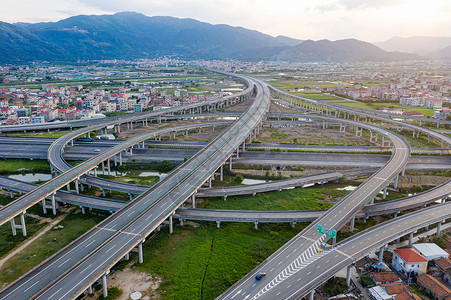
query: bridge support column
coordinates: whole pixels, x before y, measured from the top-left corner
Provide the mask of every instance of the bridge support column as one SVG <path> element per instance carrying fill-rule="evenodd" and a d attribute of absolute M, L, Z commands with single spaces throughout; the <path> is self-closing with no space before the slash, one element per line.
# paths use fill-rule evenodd
<path fill-rule="evenodd" d="M 232 156 L 230 156 L 229 161 L 229 169 L 232 170 Z"/>
<path fill-rule="evenodd" d="M 383 199 L 386 199 L 387 191 L 387 187 L 385 187 L 383 191 Z"/>
<path fill-rule="evenodd" d="M 172 213 L 169 217 L 169 233 L 172 234 L 173 232 L 173 220 Z"/>
<path fill-rule="evenodd" d="M 396 175 L 396 177 L 394 179 L 394 188 L 397 188 L 398 184 L 398 175 Z"/>
<path fill-rule="evenodd" d="M 191 197 L 192 207 L 193 208 L 195 208 L 196 204 L 195 206 L 196 201 L 195 198 L 195 193 L 193 193 Z"/>
<path fill-rule="evenodd" d="M 218 228 L 220 228 L 220 223 L 222 222 L 218 220 L 216 221 L 217 227 Z"/>
<path fill-rule="evenodd" d="M 439 236 L 440 236 L 441 230 L 441 225 L 443 221 L 439 221 L 441 222 L 438 222 L 437 227 L 437 231 L 436 235 Z"/>
<path fill-rule="evenodd" d="M 348 287 L 350 287 L 351 275 L 351 271 L 352 265 L 349 265 L 348 267 L 347 265 L 346 281 L 347 288 Z"/>
<path fill-rule="evenodd" d="M 412 247 L 413 243 L 413 238 L 414 232 L 411 232 L 409 235 L 409 241 L 408 246 L 411 247 Z"/>
<path fill-rule="evenodd" d="M 110 176 L 111 175 L 110 160 L 109 158 L 107 161 L 108 175 Z"/>
<path fill-rule="evenodd" d="M 212 188 L 212 178 L 210 175 L 209 180 L 209 188 Z"/>
<path fill-rule="evenodd" d="M 379 251 L 379 264 L 382 263 L 383 259 L 384 247 L 386 246 L 382 246 Z"/>
<path fill-rule="evenodd" d="M 258 221 L 255 221 L 254 223 L 255 229 L 258 229 Z"/>
<path fill-rule="evenodd" d="M 75 179 L 75 183 L 76 193 L 79 194 L 79 179 L 77 179 L 79 178 Z"/>
<path fill-rule="evenodd" d="M 394 218 L 397 218 L 399 213 L 400 213 L 398 210 L 396 213 L 395 211 Z"/>
<path fill-rule="evenodd" d="M 351 233 L 354 232 L 355 224 L 355 217 L 354 215 L 351 219 L 350 224 L 350 231 Z"/>
<path fill-rule="evenodd" d="M 105 299 L 108 295 L 107 284 L 106 276 L 106 273 L 102 275 L 102 284 L 103 296 Z"/>
<path fill-rule="evenodd" d="M 403 168 L 401 175 L 401 176 L 405 176 L 405 168 Z"/>
<path fill-rule="evenodd" d="M 27 236 L 25 221 L 24 216 L 25 212 L 21 212 L 23 213 L 20 213 L 20 217 L 21 223 L 20 225 L 16 225 L 15 222 L 14 217 L 10 220 L 12 231 L 13 236 L 16 236 L 17 232 L 16 229 L 21 229 L 23 234 L 23 236 Z"/>
<path fill-rule="evenodd" d="M 121 167 L 122 163 L 122 152 L 120 152 L 119 155 L 119 164 Z"/>
<path fill-rule="evenodd" d="M 220 181 L 223 181 L 223 165 L 221 165 L 220 170 Z"/>
<path fill-rule="evenodd" d="M 128 252 L 124 257 L 125 260 L 129 260 L 130 259 L 130 255 Z"/>
<path fill-rule="evenodd" d="M 312 290 L 309 294 L 309 300 L 314 300 L 314 298 L 315 290 Z"/>
<path fill-rule="evenodd" d="M 138 261 L 140 264 L 143 263 L 143 253 L 142 246 L 143 242 L 141 241 L 138 245 Z"/>

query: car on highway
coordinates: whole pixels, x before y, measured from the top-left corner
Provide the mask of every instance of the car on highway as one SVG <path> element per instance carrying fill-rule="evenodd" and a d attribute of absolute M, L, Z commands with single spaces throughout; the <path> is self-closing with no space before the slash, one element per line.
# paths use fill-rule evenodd
<path fill-rule="evenodd" d="M 256 276 L 256 280 L 261 280 L 265 275 L 266 277 L 266 273 L 264 272 L 260 273 L 259 272 Z"/>
<path fill-rule="evenodd" d="M 94 150 L 94 152 L 101 152 L 101 150 L 97 148 L 97 149 Z"/>

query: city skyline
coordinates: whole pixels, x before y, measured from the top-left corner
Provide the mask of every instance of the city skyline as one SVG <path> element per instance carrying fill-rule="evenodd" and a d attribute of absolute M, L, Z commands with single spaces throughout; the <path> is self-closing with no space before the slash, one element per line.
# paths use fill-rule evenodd
<path fill-rule="evenodd" d="M 127 2 L 96 0 L 47 0 L 38 2 L 23 0 L 16 6 L 6 5 L 0 13 L 0 20 L 8 23 L 25 22 L 33 23 L 40 22 L 53 22 L 80 14 L 111 14 L 123 11 L 135 11 L 150 16 L 171 16 L 181 18 L 191 18 L 214 24 L 226 24 L 260 31 L 273 36 L 282 35 L 300 39 L 311 39 L 315 40 L 324 39 L 336 40 L 350 38 L 354 38 L 370 42 L 383 41 L 395 36 L 407 37 L 412 36 L 449 36 L 447 29 L 451 27 L 451 4 L 443 0 L 436 1 L 433 6 L 423 1 L 410 1 L 404 0 L 390 1 L 382 0 L 376 1 L 346 0 L 321 0 L 312 4 L 305 1 L 293 1 L 285 0 L 281 2 L 251 0 L 244 3 L 234 0 L 223 0 L 211 2 L 191 0 L 187 1 L 180 0 L 170 2 L 133 0 Z"/>

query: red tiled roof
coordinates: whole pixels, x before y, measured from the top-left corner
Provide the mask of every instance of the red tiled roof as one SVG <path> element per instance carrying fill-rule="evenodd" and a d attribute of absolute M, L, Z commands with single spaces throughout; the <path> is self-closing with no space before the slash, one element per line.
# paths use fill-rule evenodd
<path fill-rule="evenodd" d="M 395 294 L 399 294 L 403 292 L 405 288 L 407 288 L 405 284 L 401 282 L 395 282 L 393 283 L 381 284 L 381 286 L 385 288 L 388 294 L 392 295 Z"/>
<path fill-rule="evenodd" d="M 451 263 L 450 259 L 442 257 L 438 259 L 435 259 L 435 264 L 444 270 L 451 268 Z"/>
<path fill-rule="evenodd" d="M 451 292 L 451 290 L 441 283 L 436 279 L 430 275 L 426 274 L 423 274 L 418 277 L 417 281 L 418 283 L 426 288 L 439 297 L 444 297 L 448 296 Z"/>
<path fill-rule="evenodd" d="M 416 251 L 412 249 L 396 249 L 394 250 L 405 262 L 409 263 L 422 262 L 427 262 L 427 260 Z"/>
<path fill-rule="evenodd" d="M 371 273 L 371 275 L 377 283 L 378 282 L 395 282 L 400 280 L 398 276 L 393 272 L 380 272 L 378 273 Z"/>

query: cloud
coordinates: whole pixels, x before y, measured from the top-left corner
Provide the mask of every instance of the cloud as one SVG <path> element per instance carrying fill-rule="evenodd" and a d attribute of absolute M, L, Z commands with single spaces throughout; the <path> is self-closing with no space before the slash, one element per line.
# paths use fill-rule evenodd
<path fill-rule="evenodd" d="M 320 11 L 325 12 L 336 10 L 344 9 L 349 10 L 355 10 L 373 8 L 384 8 L 392 6 L 396 6 L 404 4 L 408 1 L 406 0 L 370 0 L 372 1 L 364 0 L 340 0 L 326 4 L 318 5 L 314 7 L 316 9 Z"/>

